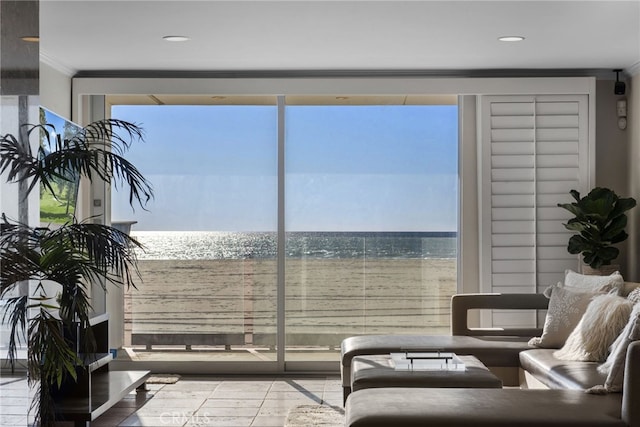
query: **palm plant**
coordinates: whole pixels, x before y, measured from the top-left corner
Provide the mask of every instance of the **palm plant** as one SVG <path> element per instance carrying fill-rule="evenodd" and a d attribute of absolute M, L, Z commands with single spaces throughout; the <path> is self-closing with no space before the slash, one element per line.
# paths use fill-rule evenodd
<path fill-rule="evenodd" d="M 92 305 L 87 292 L 92 283 L 98 283 L 106 290 L 107 284 L 119 286 L 135 287 L 134 278 L 139 277 L 135 249 L 142 247 L 135 239 L 112 227 L 92 222 L 93 218 L 79 222 L 75 218 L 56 229 L 42 228 L 7 219 L 3 212 L 0 224 L 0 298 L 6 298 L 3 320 L 10 325 L 8 360 L 13 369 L 16 362 L 17 348 L 23 342 L 25 329 L 28 346 L 28 373 L 30 386 L 37 387 L 32 405 L 37 424 L 45 426 L 53 424 L 55 417 L 54 393 L 66 382 L 74 381 L 81 366 L 73 330 L 87 330 L 86 336 L 81 344 L 83 352 L 90 353 L 93 343 L 89 320 Z M 133 142 L 143 140 L 142 129 L 134 124 L 120 120 L 106 119 L 88 125 L 69 138 L 60 136 L 51 125 L 27 125 L 27 136 L 35 131 L 40 131 L 55 150 L 46 152 L 41 146 L 35 156 L 28 144 L 10 134 L 0 136 L 0 172 L 6 173 L 8 183 L 27 183 L 25 199 L 38 183 L 55 194 L 54 182 L 81 175 L 90 180 L 98 178 L 107 182 L 128 187 L 131 207 L 136 203 L 143 207 L 154 196 L 151 186 L 135 166 L 124 158 L 124 154 Z M 29 281 L 35 284 L 34 291 L 14 296 L 20 284 Z M 50 294 L 52 286 L 56 289 L 57 297 Z"/>

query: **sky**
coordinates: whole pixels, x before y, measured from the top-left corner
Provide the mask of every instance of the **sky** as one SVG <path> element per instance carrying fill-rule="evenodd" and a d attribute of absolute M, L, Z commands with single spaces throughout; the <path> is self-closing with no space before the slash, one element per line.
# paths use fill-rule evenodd
<path fill-rule="evenodd" d="M 287 231 L 455 231 L 457 227 L 457 189 L 458 137 L 457 105 L 441 106 L 287 106 L 285 114 L 285 226 Z M 114 106 L 112 117 L 137 123 L 145 130 L 145 142 L 134 146 L 126 155 L 153 185 L 155 197 L 147 206 L 147 211 L 129 206 L 127 196 L 121 191 L 113 194 L 112 221 L 138 221 L 133 230 L 248 231 L 277 231 L 277 110 L 275 106 L 164 106 Z"/>

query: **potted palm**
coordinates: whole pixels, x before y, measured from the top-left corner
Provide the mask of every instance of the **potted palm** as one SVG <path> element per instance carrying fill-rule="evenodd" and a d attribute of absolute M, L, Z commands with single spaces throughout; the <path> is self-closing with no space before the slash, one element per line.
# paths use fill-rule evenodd
<path fill-rule="evenodd" d="M 92 345 L 90 321 L 91 305 L 88 290 L 92 283 L 132 287 L 138 270 L 135 249 L 141 246 L 135 239 L 113 227 L 94 223 L 91 219 L 79 222 L 74 218 L 55 229 L 35 227 L 7 218 L 3 213 L 0 222 L 0 296 L 5 300 L 3 318 L 10 326 L 8 359 L 13 369 L 16 362 L 17 348 L 25 331 L 29 349 L 27 367 L 30 386 L 35 388 L 32 410 L 38 424 L 44 426 L 53 425 L 55 418 L 54 394 L 63 384 L 74 380 L 78 374 L 78 344 L 89 353 Z M 58 188 L 51 182 L 80 174 L 89 180 L 100 179 L 128 187 L 130 204 L 138 203 L 143 207 L 153 195 L 152 188 L 143 176 L 123 155 L 133 142 L 143 139 L 142 129 L 134 124 L 123 121 L 109 119 L 89 124 L 71 137 L 63 137 L 50 125 L 26 125 L 27 131 L 17 138 L 10 134 L 0 136 L 0 172 L 6 173 L 8 182 L 21 184 L 27 193 L 19 196 L 23 201 L 39 183 L 54 194 Z M 34 155 L 28 142 L 28 135 L 35 131 L 42 132 L 48 142 L 57 148 L 53 151 L 40 149 Z M 87 330 L 79 344 L 73 334 L 74 330 Z M 29 292 L 17 292 L 22 283 L 31 283 L 33 287 Z"/>
<path fill-rule="evenodd" d="M 612 189 L 596 187 L 582 198 L 577 190 L 571 190 L 570 194 L 576 201 L 571 203 L 557 204 L 575 215 L 564 225 L 567 229 L 577 233 L 570 238 L 567 249 L 570 254 L 582 254 L 583 271 L 598 274 L 610 273 L 612 261 L 616 259 L 619 254 L 619 249 L 614 245 L 627 239 L 628 235 L 625 230 L 627 223 L 627 217 L 625 213 L 637 204 L 634 198 L 621 198 Z"/>

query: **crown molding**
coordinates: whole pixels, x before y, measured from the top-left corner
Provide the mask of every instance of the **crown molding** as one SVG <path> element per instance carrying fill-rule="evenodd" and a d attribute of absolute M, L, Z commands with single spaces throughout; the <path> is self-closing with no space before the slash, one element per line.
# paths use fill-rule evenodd
<path fill-rule="evenodd" d="M 640 76 L 640 61 L 639 61 L 627 68 L 626 72 L 632 77 Z"/>
<path fill-rule="evenodd" d="M 346 78 L 350 77 L 361 78 L 376 78 L 393 77 L 398 78 L 427 77 L 494 78 L 529 77 L 593 77 L 604 80 L 615 80 L 615 73 L 610 69 L 518 69 L 438 70 L 379 70 L 375 69 L 349 70 L 284 70 L 228 70 L 222 71 L 186 70 L 87 70 L 78 72 L 74 77 L 79 78 Z"/>
<path fill-rule="evenodd" d="M 73 69 L 66 66 L 62 64 L 41 49 L 40 48 L 39 60 L 43 63 L 51 67 L 69 77 L 73 77 L 77 72 L 78 70 Z"/>

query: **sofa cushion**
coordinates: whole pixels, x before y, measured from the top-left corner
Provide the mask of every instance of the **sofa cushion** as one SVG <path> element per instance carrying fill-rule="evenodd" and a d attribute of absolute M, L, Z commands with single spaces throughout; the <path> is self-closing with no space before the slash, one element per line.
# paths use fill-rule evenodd
<path fill-rule="evenodd" d="M 553 356 L 554 350 L 550 349 L 534 349 L 521 352 L 519 356 L 521 367 L 528 372 L 545 385 L 552 389 L 562 389 L 585 390 L 597 385 L 603 385 L 607 375 L 598 371 L 598 362 L 570 361 L 560 360 Z"/>
<path fill-rule="evenodd" d="M 439 349 L 453 352 L 460 355 L 467 355 L 472 354 L 488 367 L 519 367 L 518 353 L 523 350 L 530 348 L 527 343 L 528 337 L 493 337 L 434 335 L 365 335 L 346 338 L 342 343 L 342 365 L 347 367 L 351 365 L 352 358 L 359 355 L 386 354 L 404 349 Z"/>
<path fill-rule="evenodd" d="M 479 426 L 494 427 L 564 427 L 627 426 L 620 417 L 621 399 L 620 394 L 602 395 L 594 395 L 574 390 L 464 389 L 433 389 L 382 388 L 361 390 L 351 394 L 345 404 L 346 427 L 387 427 L 392 426 L 415 427 L 433 426 L 446 427 Z"/>

